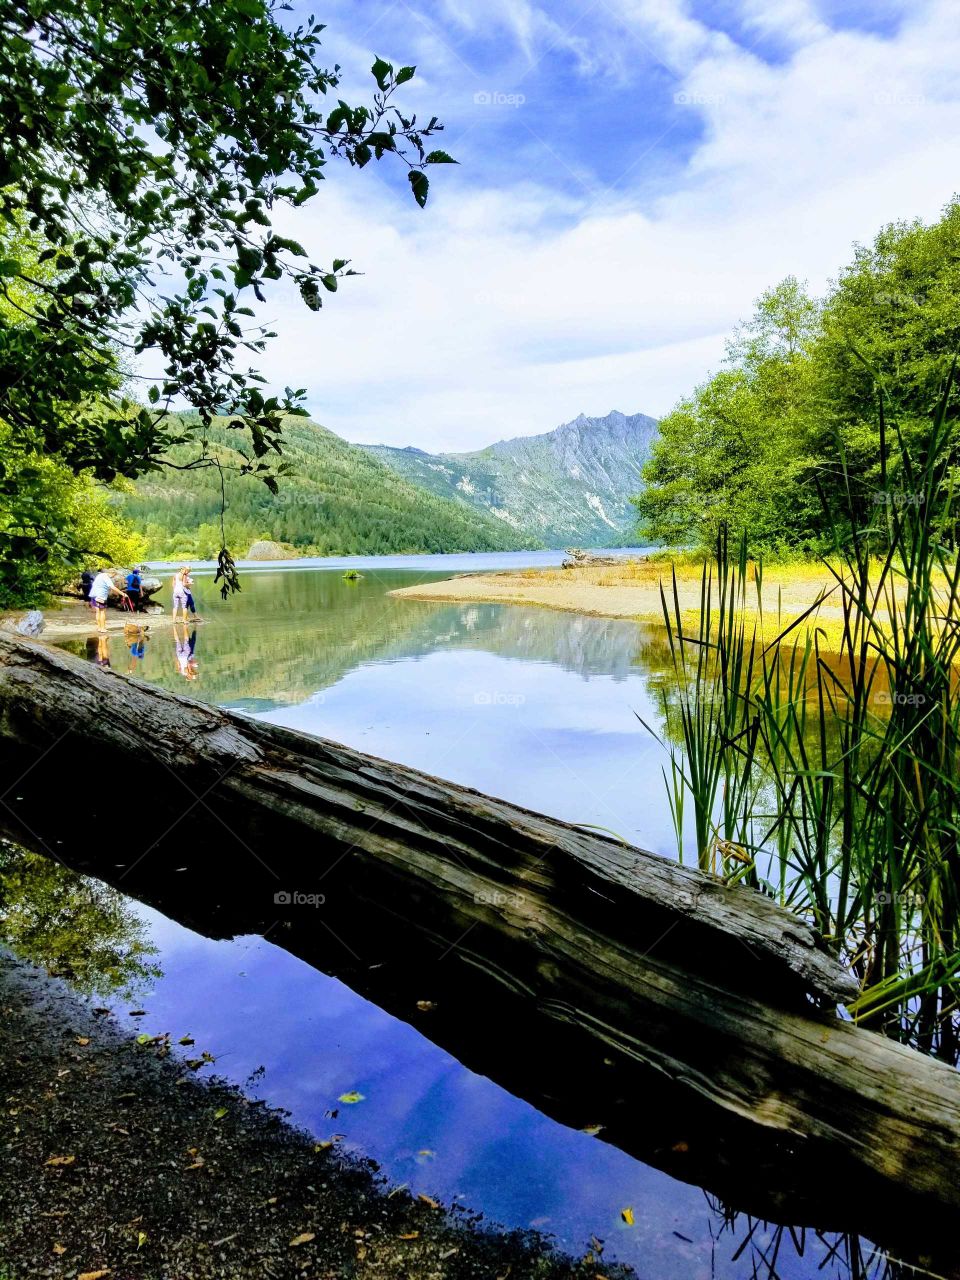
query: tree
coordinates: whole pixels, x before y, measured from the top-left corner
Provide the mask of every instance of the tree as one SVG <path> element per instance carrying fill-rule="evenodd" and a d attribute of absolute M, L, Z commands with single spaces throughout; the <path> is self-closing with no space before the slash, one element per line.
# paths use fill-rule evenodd
<path fill-rule="evenodd" d="M 342 258 L 317 262 L 304 247 L 272 229 L 277 207 L 302 205 L 317 195 L 332 159 L 357 167 L 389 155 L 405 167 L 413 197 L 423 207 L 429 190 L 428 167 L 452 160 L 424 144 L 441 127 L 435 117 L 422 125 L 394 105 L 394 94 L 416 71 L 377 58 L 372 69 L 375 85 L 370 106 L 332 101 L 340 76 L 319 64 L 321 27 L 313 18 L 289 31 L 279 24 L 277 0 L 140 0 L 10 0 L 0 14 L 0 224 L 6 228 L 0 275 L 0 416 L 21 446 L 55 456 L 73 472 L 104 481 L 157 469 L 173 443 L 193 442 L 192 466 L 213 465 L 204 449 L 204 429 L 214 412 L 228 414 L 247 441 L 243 468 L 275 488 L 283 416 L 302 411 L 302 390 L 266 395 L 262 377 L 238 362 L 261 353 L 270 334 L 253 325 L 254 311 L 241 303 L 247 290 L 263 301 L 269 283 L 289 276 L 312 311 L 353 272 Z M 164 377 L 146 392 L 149 409 L 126 398 L 118 367 L 150 350 L 163 356 Z M 199 429 L 186 434 L 168 409 L 176 399 L 198 410 Z"/>
<path fill-rule="evenodd" d="M 56 454 L 44 453 L 30 433 L 18 432 L 0 418 L 0 609 L 39 599 L 61 587 L 83 565 L 132 563 L 144 554 L 146 543 L 132 532 L 104 490 L 87 474 L 75 475 Z M 0 320 L 11 333 L 31 322 L 26 318 L 39 290 L 22 279 L 11 283 L 7 296 L 0 296 Z M 51 281 L 56 278 L 48 263 L 38 262 L 38 252 L 30 238 L 20 230 L 0 239 L 0 251 L 14 244 L 20 262 L 27 264 L 32 279 Z M 64 423 L 70 420 L 71 407 L 63 406 Z"/>
<path fill-rule="evenodd" d="M 918 221 L 894 223 L 883 228 L 870 246 L 857 246 L 853 260 L 834 283 L 823 309 L 823 325 L 812 352 L 821 383 L 824 411 L 811 436 L 808 450 L 829 507 L 844 511 L 849 493 L 862 514 L 875 500 L 895 498 L 905 483 L 900 475 L 900 441 L 922 461 L 932 421 L 960 343 L 960 201 L 954 199 L 934 225 Z M 879 401 L 882 396 L 888 428 L 885 465 L 881 464 Z M 952 420 L 958 414 L 954 403 L 949 412 Z"/>
<path fill-rule="evenodd" d="M 816 492 L 800 486 L 805 467 L 803 445 L 815 402 L 815 385 L 809 351 L 818 326 L 818 309 L 795 278 L 789 277 L 759 299 L 753 317 L 739 328 L 727 345 L 725 368 L 713 375 L 660 422 L 660 434 L 643 474 L 648 487 L 633 500 L 641 516 L 641 538 L 673 545 L 713 546 L 722 524 L 736 537 L 746 531 L 752 552 L 781 553 L 810 542 L 815 530 Z"/>

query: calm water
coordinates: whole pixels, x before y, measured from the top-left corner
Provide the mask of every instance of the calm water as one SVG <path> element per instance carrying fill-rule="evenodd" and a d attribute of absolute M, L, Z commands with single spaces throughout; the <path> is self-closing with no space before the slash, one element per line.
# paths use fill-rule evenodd
<path fill-rule="evenodd" d="M 223 604 L 208 577 L 198 579 L 198 605 L 207 622 L 191 636 L 158 629 L 145 643 L 142 657 L 121 636 L 110 641 L 111 666 L 159 684 L 405 763 L 574 822 L 601 827 L 651 849 L 672 852 L 673 836 L 663 792 L 661 752 L 637 719 L 659 720 L 658 684 L 665 678 L 667 653 L 657 628 L 515 606 L 434 604 L 390 598 L 390 588 L 449 575 L 450 568 L 402 570 L 375 561 L 351 584 L 336 573 L 287 568 L 246 574 L 241 595 Z M 138 903 L 126 904 L 156 948 L 162 977 L 151 978 L 136 1000 L 148 1011 L 140 1030 L 190 1036 L 217 1058 L 217 1071 L 240 1083 L 263 1067 L 252 1087 L 323 1139 L 339 1133 L 347 1146 L 377 1159 L 392 1179 L 446 1200 L 456 1199 L 505 1225 L 541 1227 L 571 1251 L 584 1251 L 592 1234 L 606 1241 L 606 1256 L 632 1263 L 644 1277 L 847 1276 L 846 1243 L 835 1253 L 811 1233 L 790 1236 L 740 1218 L 731 1225 L 703 1191 L 674 1180 L 586 1133 L 569 1130 L 465 1067 L 412 1028 L 281 949 L 268 936 L 212 942 Z M 338 1104 L 339 1095 L 356 1090 L 364 1096 L 357 1104 Z M 852 1273 L 879 1276 L 878 1265 Z M 473 568 L 482 557 L 462 557 Z"/>

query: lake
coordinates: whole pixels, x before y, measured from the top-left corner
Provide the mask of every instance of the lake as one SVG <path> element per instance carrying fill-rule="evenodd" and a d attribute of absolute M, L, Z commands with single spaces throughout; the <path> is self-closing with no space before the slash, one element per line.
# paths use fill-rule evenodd
<path fill-rule="evenodd" d="M 294 565 L 244 572 L 242 593 L 223 603 L 208 577 L 197 577 L 198 606 L 206 621 L 187 638 L 158 628 L 140 650 L 119 636 L 110 641 L 111 667 L 190 695 L 395 760 L 572 822 L 597 827 L 652 850 L 674 854 L 674 837 L 661 774 L 664 752 L 639 721 L 662 722 L 660 687 L 666 682 L 669 657 L 664 635 L 654 626 L 514 606 L 437 604 L 393 598 L 390 589 L 470 569 L 543 562 L 544 552 L 509 556 L 418 557 L 416 566 L 396 567 L 400 557 L 364 561 L 359 581 L 344 581 L 341 565 L 323 571 Z M 216 1058 L 216 1071 L 279 1107 L 322 1140 L 333 1138 L 378 1161 L 389 1178 L 446 1201 L 457 1201 L 509 1227 L 535 1227 L 552 1234 L 562 1248 L 583 1254 L 594 1235 L 605 1242 L 605 1256 L 632 1264 L 644 1278 L 893 1276 L 885 1259 L 855 1237 L 783 1230 L 731 1214 L 705 1192 L 645 1165 L 597 1136 L 558 1124 L 490 1079 L 469 1070 L 414 1028 L 282 949 L 282 917 L 261 935 L 212 940 L 129 898 L 124 907 L 153 948 L 160 974 L 147 977 L 135 999 L 147 1012 L 137 1030 L 191 1037 Z M 317 913 L 316 928 L 335 934 L 336 923 Z M 126 803 L 134 809 L 150 798 L 133 796 Z M 83 640 L 64 646 L 85 653 Z M 337 1102 L 356 1092 L 362 1101 Z"/>

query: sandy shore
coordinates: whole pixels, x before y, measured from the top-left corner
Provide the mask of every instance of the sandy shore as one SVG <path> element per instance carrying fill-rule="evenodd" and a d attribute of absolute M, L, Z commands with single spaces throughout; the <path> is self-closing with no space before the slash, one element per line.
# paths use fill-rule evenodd
<path fill-rule="evenodd" d="M 65 602 L 57 607 L 42 610 L 45 625 L 39 639 L 46 641 L 55 641 L 62 638 L 80 638 L 97 635 L 96 619 L 89 606 L 78 600 L 74 602 Z M 107 633 L 113 635 L 123 633 L 127 626 L 143 626 L 154 632 L 173 626 L 171 616 L 167 613 L 136 613 L 110 608 L 107 612 Z M 18 622 L 27 615 L 25 610 L 20 610 L 4 616 L 0 621 L 0 629 L 6 634 L 13 632 Z"/>
<path fill-rule="evenodd" d="M 397 589 L 391 595 L 422 600 L 444 602 L 499 602 L 572 611 L 588 615 L 663 623 L 660 582 L 671 595 L 670 564 L 661 561 L 639 560 L 616 565 L 468 574 L 437 582 Z M 765 633 L 771 636 L 805 613 L 822 592 L 829 592 L 835 581 L 822 566 L 783 566 L 764 570 L 762 601 Z M 696 619 L 700 611 L 701 571 L 698 565 L 677 567 L 677 593 L 685 624 Z M 842 613 L 836 592 L 819 605 L 817 624 L 836 628 Z"/>

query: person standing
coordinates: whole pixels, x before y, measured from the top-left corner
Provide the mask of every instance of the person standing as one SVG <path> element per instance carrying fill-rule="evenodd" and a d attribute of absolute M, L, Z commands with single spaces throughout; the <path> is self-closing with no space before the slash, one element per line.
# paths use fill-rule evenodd
<path fill-rule="evenodd" d="M 186 593 L 187 607 L 194 623 L 203 621 L 197 613 L 196 607 L 193 595 L 193 586 L 194 586 L 191 569 L 188 565 L 185 570 L 184 585 Z"/>
<path fill-rule="evenodd" d="M 143 593 L 142 588 L 142 576 L 140 572 L 137 568 L 133 568 L 126 576 L 126 593 L 131 602 L 133 612 L 139 611 L 141 606 Z"/>
<path fill-rule="evenodd" d="M 90 587 L 89 602 L 95 613 L 97 629 L 102 632 L 106 632 L 106 610 L 111 595 L 117 595 L 126 598 L 126 592 L 116 587 L 111 576 L 105 569 L 101 569 L 95 577 Z"/>
<path fill-rule="evenodd" d="M 178 612 L 182 613 L 182 620 L 185 625 L 187 621 L 187 611 L 189 591 L 186 584 L 190 579 L 190 573 L 189 566 L 183 565 L 175 574 L 173 582 L 172 609 L 172 620 L 175 625 L 178 619 Z"/>

